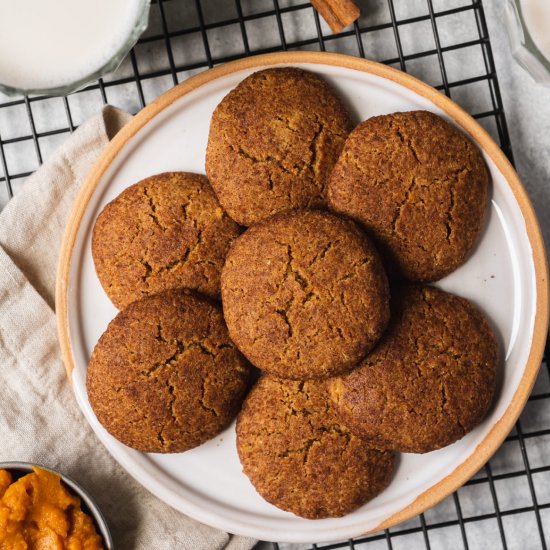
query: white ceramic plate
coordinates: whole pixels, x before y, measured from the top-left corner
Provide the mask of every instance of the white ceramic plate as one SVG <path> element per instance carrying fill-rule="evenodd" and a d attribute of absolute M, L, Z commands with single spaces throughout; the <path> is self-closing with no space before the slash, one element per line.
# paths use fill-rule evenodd
<path fill-rule="evenodd" d="M 546 261 L 536 219 L 517 177 L 494 142 L 470 117 L 437 91 L 402 73 L 371 62 L 334 54 L 296 52 L 246 59 L 204 73 L 173 89 L 143 111 L 118 135 L 95 166 L 79 198 L 64 240 L 58 284 L 58 307 L 61 342 L 78 402 L 94 431 L 116 460 L 149 490 L 175 508 L 204 523 L 232 532 L 268 540 L 306 542 L 344 539 L 394 524 L 431 506 L 462 484 L 491 456 L 511 428 L 525 402 L 537 372 L 546 333 L 547 312 Z M 236 451 L 234 425 L 213 440 L 189 452 L 171 455 L 143 454 L 126 447 L 109 435 L 96 420 L 87 398 L 85 382 L 87 363 L 94 345 L 116 312 L 96 278 L 91 252 L 92 226 L 100 210 L 126 187 L 149 175 L 165 171 L 180 170 L 204 173 L 204 160 L 210 117 L 222 97 L 252 71 L 278 64 L 302 67 L 323 76 L 344 97 L 357 122 L 372 116 L 404 110 L 425 109 L 435 112 L 469 132 L 482 149 L 493 180 L 490 210 L 480 243 L 466 264 L 436 285 L 472 300 L 487 314 L 498 334 L 502 353 L 497 398 L 489 416 L 472 433 L 447 448 L 424 455 L 401 455 L 393 481 L 383 493 L 350 515 L 337 519 L 305 520 L 278 509 L 264 501 L 242 473 Z"/>

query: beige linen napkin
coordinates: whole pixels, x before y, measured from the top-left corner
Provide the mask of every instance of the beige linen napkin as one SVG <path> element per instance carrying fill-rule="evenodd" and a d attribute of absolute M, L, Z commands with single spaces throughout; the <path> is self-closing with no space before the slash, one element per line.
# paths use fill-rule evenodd
<path fill-rule="evenodd" d="M 57 258 L 63 231 L 79 186 L 101 150 L 131 116 L 109 106 L 102 113 L 83 124 L 53 156 L 33 175 L 0 215 L 0 461 L 18 460 L 38 463 L 64 472 L 89 490 L 106 516 L 117 549 L 177 550 L 245 550 L 255 545 L 253 540 L 228 534 L 201 524 L 175 511 L 147 492 L 116 463 L 94 434 L 78 408 L 62 364 L 57 338 L 54 304 L 54 292 Z"/>

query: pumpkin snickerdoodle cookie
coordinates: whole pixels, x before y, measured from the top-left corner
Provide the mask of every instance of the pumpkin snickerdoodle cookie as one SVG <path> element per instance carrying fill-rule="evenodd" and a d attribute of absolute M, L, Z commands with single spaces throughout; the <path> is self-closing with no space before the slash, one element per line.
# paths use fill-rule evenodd
<path fill-rule="evenodd" d="M 207 299 L 181 289 L 163 292 L 132 303 L 115 317 L 96 345 L 89 363 L 87 373 L 87 390 L 90 403 L 99 421 L 115 437 L 125 444 L 143 452 L 183 452 L 209 440 L 227 427 L 237 413 L 248 386 L 249 366 L 230 340 L 220 309 Z"/>
<path fill-rule="evenodd" d="M 313 73 L 299 69 L 286 67 L 269 69 L 254 73 L 245 79 L 220 102 L 212 116 L 206 156 L 206 172 L 223 207 L 236 222 L 247 226 L 282 211 L 295 208 L 318 207 L 324 205 L 326 183 L 351 128 L 349 116 L 342 102 L 324 80 Z"/>
<path fill-rule="evenodd" d="M 352 222 L 328 213 L 314 210 L 283 213 L 251 227 L 234 242 L 228 254 L 222 273 L 222 298 L 225 318 L 233 341 L 255 366 L 279 377 L 296 379 L 323 378 L 350 370 L 376 343 L 386 326 L 389 318 L 389 294 L 386 276 L 377 253 L 367 236 Z"/>
<path fill-rule="evenodd" d="M 488 193 L 488 172 L 480 152 L 467 136 L 435 114 L 425 111 L 412 111 L 374 117 L 358 125 L 349 136 L 331 177 L 327 194 L 330 207 L 336 211 L 352 217 L 364 225 L 405 278 L 415 281 L 434 281 L 452 272 L 464 262 L 478 239 L 482 228 Z"/>
<path fill-rule="evenodd" d="M 302 517 L 313 519 L 342 516 L 351 512 L 381 492 L 388 484 L 393 473 L 394 456 L 391 451 L 378 450 L 350 432 L 337 417 L 326 390 L 326 381 L 295 381 L 263 376 L 250 393 L 237 420 L 237 448 L 244 472 L 264 499 L 278 507 Z"/>
<path fill-rule="evenodd" d="M 151 176 L 126 189 L 104 208 L 95 222 L 92 243 L 92 252 L 98 277 L 103 287 L 115 306 L 122 308 L 128 304 L 147 295 L 177 287 L 187 287 L 213 297 L 219 296 L 221 268 L 230 245 L 240 232 L 239 226 L 224 213 L 205 176 L 181 172 L 172 172 Z"/>
<path fill-rule="evenodd" d="M 461 438 L 481 422 L 490 407 L 495 389 L 498 349 L 494 334 L 481 312 L 465 299 L 431 287 L 409 286 L 392 293 L 393 315 L 389 328 L 374 351 L 350 374 L 331 380 L 330 390 L 341 418 L 352 431 L 383 447 L 404 452 L 424 453 L 446 446 Z"/>

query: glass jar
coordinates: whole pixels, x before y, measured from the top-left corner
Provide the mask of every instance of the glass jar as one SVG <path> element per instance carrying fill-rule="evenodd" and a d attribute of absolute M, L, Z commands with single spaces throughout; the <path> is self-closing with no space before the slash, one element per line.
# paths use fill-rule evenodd
<path fill-rule="evenodd" d="M 512 54 L 521 66 L 533 77 L 535 81 L 546 86 L 550 86 L 550 38 L 550 0 L 506 0 L 505 9 L 505 21 L 511 44 Z"/>
<path fill-rule="evenodd" d="M 72 80 L 56 85 L 48 86 L 24 86 L 2 83 L 2 75 L 0 75 L 0 92 L 10 96 L 19 95 L 39 95 L 56 96 L 65 95 L 77 90 L 108 73 L 116 70 L 131 49 L 148 26 L 148 22 L 151 0 L 133 0 L 138 4 L 133 9 L 132 18 L 136 20 L 126 26 L 128 33 L 122 41 L 111 54 L 107 49 L 105 57 L 106 61 L 98 61 L 99 67 L 91 65 L 89 72 L 80 71 L 81 75 Z M 17 48 L 7 54 L 17 55 Z"/>

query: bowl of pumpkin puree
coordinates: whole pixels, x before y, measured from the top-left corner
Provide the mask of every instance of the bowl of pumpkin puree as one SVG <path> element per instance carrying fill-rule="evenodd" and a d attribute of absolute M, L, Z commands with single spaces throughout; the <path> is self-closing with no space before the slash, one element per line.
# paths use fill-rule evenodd
<path fill-rule="evenodd" d="M 113 550 L 113 543 L 105 519 L 91 497 L 75 482 L 66 476 L 45 467 L 23 462 L 0 463 L 0 550 L 8 549 L 27 550 Z"/>

